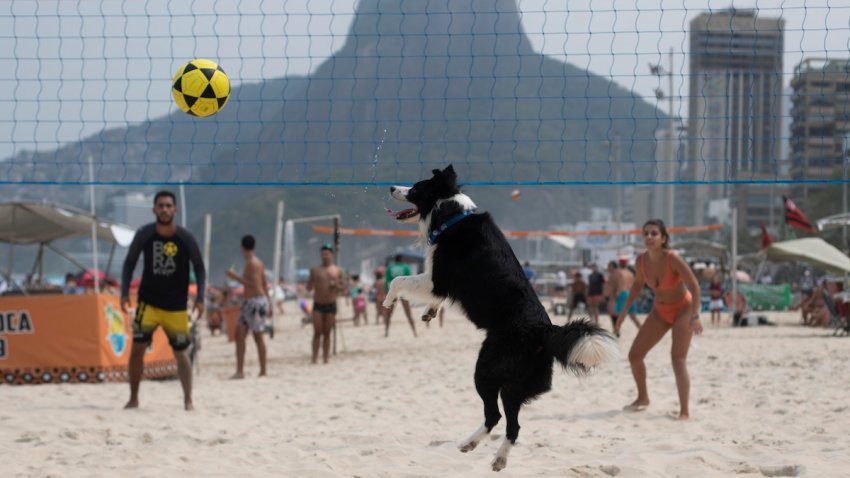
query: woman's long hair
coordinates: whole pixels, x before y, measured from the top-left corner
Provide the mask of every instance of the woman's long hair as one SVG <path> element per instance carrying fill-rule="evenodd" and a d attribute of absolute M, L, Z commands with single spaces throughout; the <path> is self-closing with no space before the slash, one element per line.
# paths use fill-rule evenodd
<path fill-rule="evenodd" d="M 666 225 L 664 223 L 661 219 L 651 219 L 646 221 L 642 227 L 642 229 L 644 232 L 647 226 L 654 226 L 658 227 L 662 236 L 665 240 L 662 245 L 662 249 L 670 249 L 670 237 L 667 231 Z"/>

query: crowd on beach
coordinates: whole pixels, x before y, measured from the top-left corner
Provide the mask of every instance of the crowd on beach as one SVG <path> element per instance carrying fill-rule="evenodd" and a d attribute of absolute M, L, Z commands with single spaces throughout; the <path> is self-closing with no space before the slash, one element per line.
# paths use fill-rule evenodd
<path fill-rule="evenodd" d="M 187 409 L 192 409 L 190 361 L 187 351 L 194 339 L 187 317 L 204 318 L 213 335 L 229 322 L 235 334 L 236 370 L 232 379 L 243 379 L 247 338 L 253 338 L 259 358 L 260 377 L 268 373 L 265 340 L 272 315 L 283 315 L 286 298 L 296 298 L 303 314 L 302 325 L 312 324 L 311 363 L 329 363 L 333 330 L 341 318 L 355 326 L 370 324 L 383 325 L 383 335 L 388 338 L 394 309 L 402 309 L 414 337 L 418 336 L 417 324 L 422 318 L 427 326 L 432 318 L 443 326 L 443 311 L 414 319 L 410 303 L 403 298 L 386 308 L 383 303 L 393 279 L 412 274 L 423 265 L 396 253 L 372 271 L 374 279 L 367 281 L 358 274 L 346 273 L 336 262 L 334 244 L 323 244 L 305 282 L 292 286 L 268 276 L 262 260 L 255 253 L 256 240 L 250 234 L 243 236 L 238 246 L 245 261 L 241 272 L 233 266 L 226 271 L 228 282 L 221 288 L 206 286 L 206 273 L 196 241 L 190 232 L 172 223 L 176 208 L 173 194 L 164 190 L 154 197 L 155 222 L 142 227 L 136 233 L 125 260 L 120 283 L 105 276 L 100 282 L 105 291 L 120 292 L 121 308 L 132 317 L 133 339 L 129 367 L 131 395 L 126 408 L 137 408 L 144 352 L 157 328 L 162 327 L 174 351 Z M 687 357 L 692 335 L 703 333 L 702 312 L 710 312 L 710 325 L 723 325 L 723 311 L 733 310 L 732 325 L 746 325 L 746 315 L 750 308 L 745 293 L 733 294 L 728 285 L 729 275 L 720 268 L 698 268 L 673 251 L 664 222 L 650 219 L 642 228 L 646 250 L 632 257 L 609 262 L 603 269 L 594 263 L 570 270 L 558 270 L 549 313 L 555 323 L 558 315 L 566 315 L 569 322 L 575 314 L 605 327 L 618 337 L 627 321 L 639 330 L 629 350 L 629 360 L 637 388 L 637 398 L 625 410 L 638 412 L 649 405 L 644 357 L 669 331 L 672 335 L 672 360 L 680 401 L 680 420 L 689 418 Z M 799 282 L 801 320 L 804 325 L 828 326 L 844 315 L 844 303 L 833 299 L 841 292 L 835 282 L 814 278 L 807 269 Z M 62 294 L 86 293 L 91 289 L 90 276 L 67 274 Z M 537 286 L 538 274 L 528 261 L 524 263 L 521 270 L 527 280 Z M 337 318 L 339 299 L 349 304 L 353 316 Z M 141 279 L 132 280 L 136 263 L 144 255 Z M 224 319 L 227 310 L 237 313 L 236 323 Z M 548 291 L 535 286 L 544 302 Z M 610 325 L 599 317 L 609 315 Z"/>
<path fill-rule="evenodd" d="M 561 269 L 554 273 L 554 287 L 542 281 L 538 285 L 541 296 L 549 299 L 548 309 L 553 316 L 566 315 L 569 321 L 575 315 L 588 317 L 599 324 L 599 316 L 609 315 L 613 321 L 619 311 L 617 298 L 631 287 L 635 279 L 634 258 L 621 257 L 618 261 L 610 261 L 603 270 L 595 263 L 573 268 Z M 826 275 L 816 278 L 810 269 L 803 269 L 799 281 L 791 283 L 792 300 L 789 309 L 800 311 L 800 325 L 826 328 L 835 326 L 850 314 L 850 297 L 845 297 L 843 278 L 832 278 Z M 747 316 L 755 312 L 748 302 L 746 293 L 738 291 L 734 298 L 729 274 L 710 264 L 690 262 L 691 270 L 698 279 L 704 299 L 700 311 L 710 313 L 710 325 L 718 326 L 727 324 L 733 326 L 747 325 Z M 644 314 L 649 313 L 653 303 L 652 288 L 644 287 L 636 302 L 635 313 Z M 527 261 L 524 266 L 531 281 L 538 281 L 538 275 Z M 637 317 L 629 312 L 629 317 L 638 324 Z M 762 283 L 770 284 L 771 280 L 768 276 Z"/>

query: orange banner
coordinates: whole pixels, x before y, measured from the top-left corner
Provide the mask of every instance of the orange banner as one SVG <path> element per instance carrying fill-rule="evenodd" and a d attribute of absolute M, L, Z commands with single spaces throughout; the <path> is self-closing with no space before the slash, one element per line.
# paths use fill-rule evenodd
<path fill-rule="evenodd" d="M 596 230 L 574 231 L 502 231 L 506 237 L 534 237 L 557 236 L 600 236 L 623 235 L 642 235 L 642 229 L 627 229 L 623 230 Z M 420 233 L 416 230 L 387 230 L 360 228 L 339 228 L 339 234 L 344 235 L 373 236 L 396 236 L 415 237 Z M 681 226 L 668 228 L 668 233 L 672 235 L 677 234 L 694 233 L 723 230 L 722 223 L 702 226 Z M 315 233 L 331 234 L 334 232 L 333 227 L 315 225 L 311 227 Z"/>
<path fill-rule="evenodd" d="M 118 296 L 98 294 L 82 295 L 43 295 L 0 297 L 0 375 L 3 383 L 40 383 L 126 381 L 127 367 L 132 341 L 131 319 L 121 312 Z M 154 334 L 153 341 L 145 356 L 145 377 L 175 376 L 176 364 L 165 336 L 161 329 Z"/>

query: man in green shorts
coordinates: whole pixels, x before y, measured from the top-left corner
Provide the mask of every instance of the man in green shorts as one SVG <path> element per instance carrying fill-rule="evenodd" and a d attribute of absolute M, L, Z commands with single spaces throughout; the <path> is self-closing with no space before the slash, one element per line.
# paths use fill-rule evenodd
<path fill-rule="evenodd" d="M 410 268 L 406 263 L 402 262 L 402 255 L 396 254 L 392 263 L 391 261 L 386 268 L 385 292 L 389 292 L 390 283 L 397 277 L 412 275 Z M 409 302 L 403 298 L 400 299 L 405 313 L 412 329 L 414 337 L 418 337 L 413 319 Z M 391 318 L 395 307 L 395 303 L 385 311 L 385 337 L 388 337 Z"/>

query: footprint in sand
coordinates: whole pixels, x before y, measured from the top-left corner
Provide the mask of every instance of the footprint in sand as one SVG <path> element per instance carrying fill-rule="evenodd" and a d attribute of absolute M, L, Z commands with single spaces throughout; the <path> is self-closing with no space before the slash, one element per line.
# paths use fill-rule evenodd
<path fill-rule="evenodd" d="M 614 465 L 601 465 L 600 470 L 604 473 L 609 476 L 616 476 L 621 472 L 620 468 Z"/>
<path fill-rule="evenodd" d="M 792 477 L 801 476 L 804 470 L 804 468 L 800 465 L 781 465 L 779 466 L 763 466 L 759 468 L 759 470 L 763 476 L 772 477 Z"/>
<path fill-rule="evenodd" d="M 430 442 L 428 446 L 431 447 L 438 447 L 451 442 L 447 440 L 435 440 Z"/>
<path fill-rule="evenodd" d="M 30 432 L 26 432 L 14 441 L 21 443 L 40 442 L 41 438 L 37 434 Z"/>

